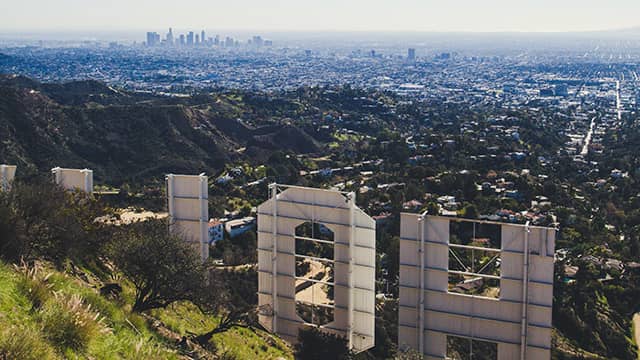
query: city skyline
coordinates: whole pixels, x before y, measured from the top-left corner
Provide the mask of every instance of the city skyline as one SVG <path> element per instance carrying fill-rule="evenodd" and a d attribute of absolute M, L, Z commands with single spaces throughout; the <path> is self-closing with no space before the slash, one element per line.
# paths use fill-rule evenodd
<path fill-rule="evenodd" d="M 202 28 L 281 31 L 405 31 L 428 32 L 574 32 L 625 29 L 640 26 L 635 14 L 640 10 L 640 3 L 632 0 L 616 0 L 604 3 L 593 0 L 567 0 L 560 3 L 549 0 L 518 2 L 503 0 L 489 0 L 478 2 L 463 0 L 454 4 L 444 4 L 433 1 L 402 0 L 392 3 L 381 0 L 353 0 L 347 3 L 329 0 L 321 4 L 304 1 L 280 0 L 267 2 L 254 0 L 242 0 L 231 3 L 215 4 L 201 0 L 192 1 L 188 7 L 167 0 L 130 2 L 118 0 L 107 3 L 93 3 L 88 9 L 76 0 L 60 0 L 53 2 L 34 0 L 7 4 L 0 17 L 0 32 L 48 31 L 119 30 L 155 29 L 166 28 L 168 23 L 174 24 L 174 28 Z"/>

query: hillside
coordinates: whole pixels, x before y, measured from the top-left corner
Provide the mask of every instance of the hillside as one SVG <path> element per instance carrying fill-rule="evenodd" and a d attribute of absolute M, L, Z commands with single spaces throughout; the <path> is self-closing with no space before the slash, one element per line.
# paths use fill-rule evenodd
<path fill-rule="evenodd" d="M 230 161 L 241 157 L 236 150 L 245 147 L 250 148 L 252 153 L 268 154 L 278 150 L 290 150 L 300 154 L 318 152 L 322 145 L 297 127 L 279 123 L 278 115 L 254 108 L 235 96 L 222 94 L 200 95 L 184 98 L 171 98 L 124 92 L 95 81 L 80 81 L 63 84 L 42 84 L 28 78 L 3 75 L 0 79 L 0 137 L 3 141 L 0 150 L 0 162 L 17 163 L 22 169 L 45 171 L 54 166 L 92 168 L 98 180 L 117 184 L 123 182 L 158 177 L 168 172 L 206 173 L 215 174 Z M 258 125 L 247 125 L 243 117 Z"/>
<path fill-rule="evenodd" d="M 215 326 L 217 318 L 204 316 L 197 308 L 189 303 L 177 303 L 165 309 L 154 310 L 149 316 L 131 312 L 131 289 L 125 284 L 122 294 L 117 297 L 101 295 L 99 290 L 105 285 L 89 270 L 76 268 L 70 272 L 61 272 L 43 263 L 30 267 L 17 267 L 0 262 L 0 358 L 17 359 L 51 359 L 74 358 L 111 359 L 246 359 L 259 358 L 263 359 L 292 358 L 291 350 L 281 341 L 260 330 L 236 328 L 215 335 L 208 350 L 183 340 L 183 336 Z"/>

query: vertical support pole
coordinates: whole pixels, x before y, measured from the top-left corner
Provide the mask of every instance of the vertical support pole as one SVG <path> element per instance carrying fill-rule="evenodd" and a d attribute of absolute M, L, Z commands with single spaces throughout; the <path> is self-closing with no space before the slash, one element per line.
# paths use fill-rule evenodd
<path fill-rule="evenodd" d="M 273 202 L 272 217 L 272 302 L 273 306 L 272 325 L 272 330 L 275 334 L 277 331 L 278 303 L 277 292 L 277 254 L 278 250 L 277 245 L 277 238 L 278 234 L 277 227 L 277 194 L 278 190 L 277 183 L 270 184 L 271 198 Z"/>
<path fill-rule="evenodd" d="M 420 243 L 419 248 L 419 262 L 420 266 L 419 275 L 419 286 L 418 309 L 418 337 L 419 351 L 420 355 L 424 354 L 424 310 L 425 306 L 424 291 L 424 281 L 425 283 L 424 274 L 425 263 L 424 252 L 424 239 L 425 215 L 423 214 L 418 219 L 418 235 Z"/>
<path fill-rule="evenodd" d="M 207 176 L 203 173 L 199 175 L 199 191 L 198 195 L 199 207 L 199 221 L 200 237 L 199 241 L 200 243 L 201 257 L 203 262 L 205 262 L 209 255 L 208 249 L 207 228 L 207 223 L 208 219 L 204 219 L 208 216 L 208 205 L 205 201 L 209 197 L 204 195 L 208 189 L 208 185 Z M 205 203 L 207 208 L 205 208 Z"/>
<path fill-rule="evenodd" d="M 348 274 L 349 272 L 348 281 L 348 299 L 349 297 L 348 306 L 348 343 L 349 349 L 353 349 L 353 338 L 354 316 L 354 258 L 356 234 L 355 235 L 356 225 L 355 221 L 356 205 L 356 193 L 352 192 L 348 194 L 349 198 L 348 205 L 349 203 L 349 223 L 350 227 L 349 238 L 349 255 Z"/>
<path fill-rule="evenodd" d="M 166 176 L 167 186 L 167 195 L 168 209 L 169 225 L 171 228 L 171 226 L 174 221 L 174 175 L 170 174 Z"/>
<path fill-rule="evenodd" d="M 90 176 L 92 173 L 92 171 L 88 169 L 84 169 L 83 168 L 82 173 L 84 177 L 84 185 L 83 189 L 86 193 L 90 194 L 93 192 L 92 183 Z"/>
<path fill-rule="evenodd" d="M 51 170 L 51 171 L 54 177 L 54 180 L 57 185 L 60 185 L 61 179 L 61 169 L 60 167 L 56 167 Z"/>
<path fill-rule="evenodd" d="M 529 243 L 530 223 L 528 220 L 524 228 L 524 238 L 523 261 L 523 278 L 522 289 L 523 287 L 522 296 L 521 333 L 520 359 L 525 360 L 526 358 L 527 337 L 528 297 L 529 259 Z"/>
<path fill-rule="evenodd" d="M 0 165 L 0 182 L 1 180 L 0 186 L 0 190 L 4 192 L 8 191 L 8 175 L 7 166 L 5 165 Z"/>

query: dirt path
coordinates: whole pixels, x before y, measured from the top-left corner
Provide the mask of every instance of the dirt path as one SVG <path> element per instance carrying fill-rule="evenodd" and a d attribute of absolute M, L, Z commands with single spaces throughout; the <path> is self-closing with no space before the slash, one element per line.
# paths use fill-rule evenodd
<path fill-rule="evenodd" d="M 634 333 L 636 343 L 640 348 L 640 313 L 636 313 L 633 318 L 635 334 Z M 638 359 L 640 360 L 640 349 L 638 352 Z"/>
<path fill-rule="evenodd" d="M 136 212 L 130 209 L 124 209 L 120 214 L 121 222 L 124 224 L 129 224 L 138 221 L 145 221 L 151 219 L 163 219 L 168 217 L 168 213 L 164 212 L 156 213 L 149 211 Z"/>
<path fill-rule="evenodd" d="M 296 293 L 296 299 L 306 301 L 310 303 L 331 305 L 333 301 L 324 290 L 324 284 L 320 283 L 313 283 L 312 285 Z M 304 276 L 308 278 L 313 278 L 320 273 L 324 273 L 324 277 L 319 280 L 328 282 L 330 279 L 330 274 L 320 261 L 306 260 L 310 265 L 310 269 Z M 306 282 L 305 280 L 296 280 L 296 286 Z"/>

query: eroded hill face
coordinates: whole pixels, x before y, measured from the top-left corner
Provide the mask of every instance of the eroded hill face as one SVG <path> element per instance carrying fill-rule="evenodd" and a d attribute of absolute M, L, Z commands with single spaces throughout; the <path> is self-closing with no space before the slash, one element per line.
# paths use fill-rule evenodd
<path fill-rule="evenodd" d="M 228 162 L 243 156 L 236 151 L 247 146 L 254 153 L 261 153 L 267 156 L 273 151 L 284 150 L 300 153 L 311 153 L 319 151 L 322 144 L 315 140 L 298 127 L 270 120 L 279 116 L 271 110 L 247 104 L 237 97 L 219 94 L 174 98 L 127 92 L 93 81 L 84 81 L 61 84 L 42 84 L 24 77 L 2 76 L 0 80 L 0 160 L 34 171 L 46 171 L 55 166 L 92 168 L 100 180 L 115 183 L 158 176 L 168 172 L 201 172 L 216 173 Z"/>

